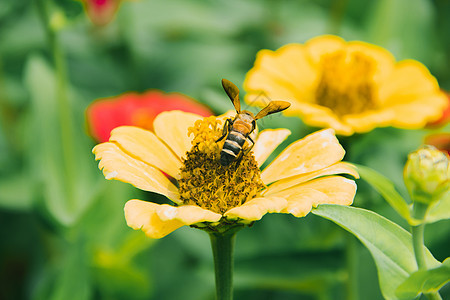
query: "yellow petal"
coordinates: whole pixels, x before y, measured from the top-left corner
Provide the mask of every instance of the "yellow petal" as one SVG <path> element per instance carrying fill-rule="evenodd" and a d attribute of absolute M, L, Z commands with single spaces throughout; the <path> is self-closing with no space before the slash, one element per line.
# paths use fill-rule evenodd
<path fill-rule="evenodd" d="M 319 177 L 340 174 L 349 174 L 355 178 L 359 178 L 359 175 L 356 170 L 356 167 L 349 163 L 343 162 L 338 162 L 328 167 L 312 172 L 291 177 L 277 181 L 272 184 L 264 191 L 264 195 L 269 196 L 281 191 L 311 180 Z"/>
<path fill-rule="evenodd" d="M 129 200 L 124 207 L 126 221 L 129 226 L 136 230 L 142 229 L 146 235 L 152 238 L 161 238 L 175 230 L 185 225 L 189 225 L 201 222 L 218 222 L 222 216 L 219 214 L 206 210 L 196 206 L 182 206 L 176 207 L 165 204 L 162 205 L 139 200 Z"/>
<path fill-rule="evenodd" d="M 402 128 L 415 129 L 424 127 L 429 122 L 434 121 L 440 118 L 448 102 L 447 97 L 442 93 L 435 93 L 435 94 L 424 97 L 422 99 L 399 105 L 394 106 L 390 108 L 395 115 L 395 119 L 392 121 L 392 125 L 398 127 Z"/>
<path fill-rule="evenodd" d="M 159 170 L 149 165 L 130 156 L 114 143 L 108 142 L 97 145 L 93 150 L 93 152 L 96 156 L 96 160 L 100 160 L 99 167 L 103 172 L 105 178 L 109 180 L 113 179 L 129 183 L 140 189 L 157 193 L 164 195 L 176 203 L 181 203 L 179 196 L 178 189 L 171 183 L 167 177 L 162 174 Z"/>
<path fill-rule="evenodd" d="M 157 168 L 171 176 L 177 179 L 179 178 L 179 170 L 182 164 L 180 159 L 153 133 L 147 130 L 131 126 L 122 126 L 112 130 L 110 140 L 116 142 L 128 154 L 140 160 Z"/>
<path fill-rule="evenodd" d="M 161 205 L 156 212 L 162 221 L 169 221 L 175 219 L 180 220 L 184 225 L 189 225 L 201 222 L 218 222 L 222 217 L 222 215 L 206 209 L 194 205 L 190 205 L 178 206 L 179 207 Z"/>
<path fill-rule="evenodd" d="M 272 100 L 280 100 L 295 101 L 295 99 L 301 99 L 301 101 L 313 101 L 311 96 L 313 92 L 314 84 L 319 75 L 315 67 L 312 66 L 303 45 L 297 44 L 290 44 L 280 48 L 276 51 L 264 50 L 259 51 L 256 58 L 254 66 L 247 74 L 243 85 L 245 90 L 259 95 L 259 99 L 246 97 L 247 104 L 255 105 L 252 101 L 259 100 L 258 105 L 262 106 Z M 259 93 L 263 91 L 266 93 Z"/>
<path fill-rule="evenodd" d="M 348 205 L 352 204 L 356 191 L 356 185 L 354 181 L 340 176 L 330 176 L 326 177 L 318 178 L 279 192 L 272 195 L 274 197 L 284 197 L 289 202 L 286 208 L 283 212 L 292 214 L 297 217 L 302 217 L 309 213 L 312 207 L 316 207 L 320 204 L 335 204 Z"/>
<path fill-rule="evenodd" d="M 324 128 L 331 128 L 335 130 L 337 134 L 344 135 L 348 136 L 353 134 L 354 130 L 351 126 L 347 124 L 340 118 L 330 109 L 326 107 L 314 107 L 314 109 L 306 109 L 307 104 L 305 104 L 298 113 L 303 116 L 302 118 L 306 124 L 313 126 Z"/>
<path fill-rule="evenodd" d="M 307 215 L 311 210 L 315 202 L 316 203 L 327 203 L 327 199 L 328 199 L 327 195 L 319 191 L 313 189 L 307 188 L 303 188 L 298 190 L 299 192 L 295 198 L 292 196 L 286 207 L 283 211 L 283 213 L 289 213 L 296 217 L 303 217 Z"/>
<path fill-rule="evenodd" d="M 300 117 L 303 121 L 311 126 L 322 128 L 333 128 L 337 134 L 344 135 L 350 135 L 354 133 L 353 128 L 340 118 L 330 109 L 326 107 L 311 103 L 302 102 L 296 101 L 298 102 L 292 102 L 290 108 L 283 112 L 286 116 Z"/>
<path fill-rule="evenodd" d="M 352 127 L 355 132 L 362 133 L 370 131 L 377 127 L 383 127 L 393 125 L 393 121 L 396 117 L 395 113 L 391 110 L 385 110 L 371 111 L 364 112 L 359 114 L 347 115 L 342 118 L 345 123 Z"/>
<path fill-rule="evenodd" d="M 322 56 L 329 53 L 332 53 L 345 48 L 346 42 L 341 38 L 337 36 L 329 35 L 323 35 L 309 40 L 305 43 L 305 47 L 308 54 L 313 62 L 318 65 L 321 63 Z"/>
<path fill-rule="evenodd" d="M 300 44 L 288 44 L 275 51 L 264 50 L 259 52 L 255 61 L 255 66 L 261 68 L 261 71 L 271 74 L 273 78 L 285 81 L 291 83 L 295 88 L 295 83 L 299 84 L 298 89 L 311 86 L 317 74 L 316 70 L 312 66 L 306 54 L 304 46 Z"/>
<path fill-rule="evenodd" d="M 316 171 L 329 166 L 341 160 L 346 153 L 336 138 L 332 129 L 326 129 L 311 134 L 302 139 L 295 142 L 286 148 L 261 174 L 261 178 L 266 185 L 277 180 L 293 176 Z"/>
<path fill-rule="evenodd" d="M 262 165 L 269 156 L 278 146 L 280 144 L 284 141 L 291 132 L 286 129 L 269 129 L 261 132 L 258 137 L 252 150 L 259 167 Z"/>
<path fill-rule="evenodd" d="M 380 100 L 379 100 L 383 106 L 389 107 L 398 104 L 411 102 L 411 96 L 416 97 L 424 95 L 434 94 L 440 90 L 436 79 L 432 76 L 424 65 L 414 60 L 405 60 L 398 63 L 395 68 L 385 80 L 380 83 L 378 93 Z"/>
<path fill-rule="evenodd" d="M 157 213 L 157 208 L 162 205 L 149 202 L 142 201 L 138 200 L 131 200 L 126 203 L 124 210 L 126 220 L 128 226 L 136 230 L 143 230 L 148 237 L 155 238 L 161 238 L 184 225 L 181 221 L 177 220 L 167 221 L 162 221 L 159 217 Z M 171 206 L 167 205 L 168 207 L 172 208 Z"/>
<path fill-rule="evenodd" d="M 177 154 L 179 158 L 183 157 L 187 151 L 191 149 L 191 142 L 194 135 L 188 136 L 188 128 L 193 126 L 196 120 L 204 118 L 196 114 L 179 111 L 167 111 L 159 114 L 155 119 L 153 124 L 156 135 L 160 138 Z"/>
<path fill-rule="evenodd" d="M 282 211 L 286 207 L 287 203 L 285 199 L 278 197 L 259 197 L 251 200 L 238 207 L 232 208 L 223 215 L 232 219 L 238 218 L 247 220 L 252 221 L 259 220 L 267 213 L 278 213 Z"/>

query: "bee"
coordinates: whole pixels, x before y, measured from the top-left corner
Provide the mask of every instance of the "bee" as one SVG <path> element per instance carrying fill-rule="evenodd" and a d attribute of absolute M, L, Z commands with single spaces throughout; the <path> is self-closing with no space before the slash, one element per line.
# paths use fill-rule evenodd
<path fill-rule="evenodd" d="M 248 139 L 252 144 L 247 153 L 249 152 L 254 145 L 254 142 L 250 136 L 250 134 L 256 129 L 256 120 L 260 119 L 270 114 L 276 113 L 285 110 L 290 106 L 290 102 L 280 101 L 272 101 L 255 116 L 250 111 L 240 110 L 239 89 L 231 82 L 225 79 L 222 79 L 222 85 L 225 91 L 232 102 L 237 113 L 234 119 L 226 119 L 223 130 L 223 134 L 216 142 L 221 140 L 226 137 L 225 142 L 221 151 L 220 162 L 221 166 L 228 166 L 233 162 L 243 157 L 243 146 Z"/>

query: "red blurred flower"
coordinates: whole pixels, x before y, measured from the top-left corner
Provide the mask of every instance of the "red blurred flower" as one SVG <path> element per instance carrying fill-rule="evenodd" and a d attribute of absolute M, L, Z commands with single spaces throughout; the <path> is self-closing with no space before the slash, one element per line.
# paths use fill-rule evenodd
<path fill-rule="evenodd" d="M 112 129 L 119 126 L 130 125 L 152 130 L 153 119 L 160 113 L 164 111 L 174 110 L 178 110 L 195 113 L 202 116 L 209 116 L 213 114 L 207 107 L 191 98 L 179 93 L 166 93 L 156 90 L 151 90 L 142 94 L 134 93 L 126 93 L 116 97 L 106 98 L 99 99 L 90 104 L 86 111 L 88 127 L 90 135 L 97 141 L 102 142 L 108 141 Z"/>
<path fill-rule="evenodd" d="M 438 134 L 434 134 L 428 135 L 425 139 L 424 143 L 428 145 L 431 145 L 444 152 L 450 155 L 450 133 L 436 133 Z"/>
<path fill-rule="evenodd" d="M 96 25 L 101 26 L 105 25 L 111 21 L 115 15 L 122 1 L 123 0 L 80 0 L 84 5 L 86 13 L 92 22 Z"/>
<path fill-rule="evenodd" d="M 427 126 L 427 127 L 432 128 L 441 127 L 445 125 L 449 122 L 450 122 L 450 93 L 446 92 L 445 92 L 447 96 L 448 102 L 447 108 L 444 110 L 442 115 L 441 118 L 433 122 L 428 123 Z"/>

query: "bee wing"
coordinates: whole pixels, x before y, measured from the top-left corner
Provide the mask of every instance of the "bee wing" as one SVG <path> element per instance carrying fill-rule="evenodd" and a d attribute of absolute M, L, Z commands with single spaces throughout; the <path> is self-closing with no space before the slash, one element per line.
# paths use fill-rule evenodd
<path fill-rule="evenodd" d="M 239 94 L 239 90 L 236 85 L 233 84 L 233 83 L 226 79 L 222 79 L 222 85 L 225 91 L 231 100 L 235 108 L 238 113 L 240 112 L 240 105 Z"/>
<path fill-rule="evenodd" d="M 276 113 L 282 111 L 286 109 L 292 105 L 288 102 L 284 101 L 272 101 L 255 116 L 255 120 L 260 119 L 270 114 Z"/>

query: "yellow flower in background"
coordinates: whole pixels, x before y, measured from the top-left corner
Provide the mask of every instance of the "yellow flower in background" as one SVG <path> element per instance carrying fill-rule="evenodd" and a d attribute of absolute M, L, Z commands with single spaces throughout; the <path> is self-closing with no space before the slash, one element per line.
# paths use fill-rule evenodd
<path fill-rule="evenodd" d="M 446 96 L 440 91 L 437 81 L 421 63 L 413 60 L 396 61 L 388 51 L 380 47 L 359 41 L 347 42 L 337 36 L 325 35 L 310 40 L 304 44 L 288 44 L 275 51 L 261 50 L 258 54 L 253 68 L 248 72 L 243 87 L 247 91 L 246 102 L 252 105 L 265 106 L 267 98 L 285 100 L 291 102 L 291 108 L 284 114 L 292 116 L 300 116 L 307 125 L 336 129 L 336 134 L 347 135 L 366 132 L 378 127 L 391 126 L 409 129 L 422 128 L 427 122 L 439 119 L 447 103 Z"/>
<path fill-rule="evenodd" d="M 220 151 L 224 141 L 216 142 L 221 135 L 225 116 L 203 118 L 195 114 L 178 111 L 160 113 L 153 122 L 154 133 L 137 127 L 125 126 L 114 129 L 108 142 L 97 145 L 93 150 L 106 179 L 114 179 L 129 183 L 140 189 L 165 195 L 174 205 L 159 204 L 138 200 L 129 200 L 125 206 L 125 215 L 128 225 L 135 229 L 142 229 L 150 238 L 160 238 L 185 225 L 201 228 L 214 232 L 223 232 L 235 226 L 243 226 L 260 219 L 267 213 L 290 213 L 297 217 L 305 216 L 312 208 L 322 203 L 351 205 L 356 191 L 356 182 L 336 174 L 348 174 L 354 177 L 359 176 L 352 165 L 341 161 L 345 152 L 336 138 L 332 129 L 321 130 L 291 144 L 271 163 L 261 172 L 259 168 L 274 150 L 290 133 L 287 129 L 265 130 L 260 133 L 251 152 L 243 156 L 242 160 L 225 167 L 220 166 Z"/>

